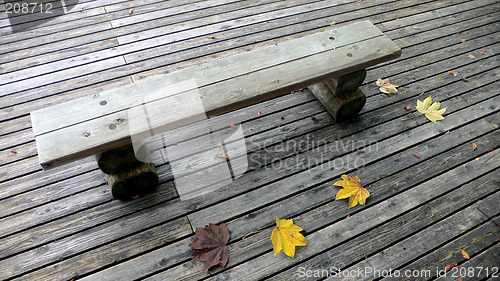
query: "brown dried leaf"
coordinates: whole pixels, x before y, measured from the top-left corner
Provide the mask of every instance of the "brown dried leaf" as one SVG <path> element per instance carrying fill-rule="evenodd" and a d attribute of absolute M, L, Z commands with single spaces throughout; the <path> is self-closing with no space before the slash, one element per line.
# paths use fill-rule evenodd
<path fill-rule="evenodd" d="M 405 106 L 406 110 L 410 110 L 411 108 L 411 106 L 409 105 L 407 105 Z"/>
<path fill-rule="evenodd" d="M 258 116 L 261 116 L 262 114 L 262 112 L 260 111 L 258 111 Z"/>
<path fill-rule="evenodd" d="M 130 198 L 136 199 L 140 196 L 139 195 L 135 195 Z"/>
<path fill-rule="evenodd" d="M 369 258 L 368 257 L 366 253 L 364 253 L 365 260 Z"/>
<path fill-rule="evenodd" d="M 17 151 L 15 149 L 11 149 L 11 152 L 15 154 L 17 154 Z"/>
<path fill-rule="evenodd" d="M 434 217 L 434 214 L 433 214 L 429 217 L 432 218 Z"/>
<path fill-rule="evenodd" d="M 485 55 L 486 53 L 479 50 L 478 52 L 482 55 Z"/>
<path fill-rule="evenodd" d="M 450 264 L 445 267 L 445 272 L 446 272 L 450 271 L 453 267 L 457 267 L 459 265 L 457 264 Z"/>
<path fill-rule="evenodd" d="M 198 238 L 188 245 L 196 250 L 191 255 L 192 260 L 203 261 L 205 271 L 218 264 L 223 267 L 227 264 L 229 257 L 229 251 L 226 245 L 229 239 L 229 231 L 226 225 L 222 223 L 218 226 L 211 223 L 203 228 L 197 227 L 195 233 Z"/>
<path fill-rule="evenodd" d="M 489 152 L 490 152 L 494 150 L 493 148 L 490 148 L 486 151 Z"/>
<path fill-rule="evenodd" d="M 132 8 L 130 9 L 129 10 L 128 12 L 130 16 L 131 15 L 133 14 L 133 9 Z"/>
<path fill-rule="evenodd" d="M 472 145 L 473 151 L 477 149 L 477 144 L 476 143 L 472 143 Z"/>
<path fill-rule="evenodd" d="M 391 84 L 389 78 L 385 79 L 380 78 L 376 81 L 376 85 L 379 86 L 379 90 L 384 93 L 390 94 L 393 93 L 397 93 L 397 89 L 395 89 L 399 86 Z"/>
<path fill-rule="evenodd" d="M 209 35 L 209 36 L 206 37 L 209 39 L 216 39 L 216 37 L 214 36 Z"/>
<path fill-rule="evenodd" d="M 462 250 L 462 256 L 466 259 L 470 259 L 470 255 L 464 250 Z"/>
<path fill-rule="evenodd" d="M 403 89 L 404 94 L 405 93 L 407 93 L 407 91 L 405 87 Z"/>
<path fill-rule="evenodd" d="M 419 155 L 420 154 L 414 153 L 414 156 L 418 158 L 422 157 Z"/>
<path fill-rule="evenodd" d="M 473 54 L 469 54 L 468 57 L 472 59 L 476 58 Z"/>

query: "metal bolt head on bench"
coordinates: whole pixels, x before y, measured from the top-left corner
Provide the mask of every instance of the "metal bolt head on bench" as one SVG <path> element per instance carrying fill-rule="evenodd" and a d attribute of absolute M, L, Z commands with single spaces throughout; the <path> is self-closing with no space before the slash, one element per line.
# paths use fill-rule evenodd
<path fill-rule="evenodd" d="M 32 125 L 36 140 L 40 164 L 44 169 L 86 157 L 114 150 L 151 135 L 151 131 L 157 133 L 177 128 L 213 115 L 224 113 L 285 94 L 300 88 L 308 87 L 338 121 L 355 116 L 362 108 L 366 99 L 363 93 L 358 89 L 366 75 L 365 68 L 401 56 L 401 49 L 367 20 L 251 51 L 156 77 L 146 79 L 111 90 L 36 111 L 31 113 Z M 148 114 L 146 119 L 130 118 L 138 112 Z"/>

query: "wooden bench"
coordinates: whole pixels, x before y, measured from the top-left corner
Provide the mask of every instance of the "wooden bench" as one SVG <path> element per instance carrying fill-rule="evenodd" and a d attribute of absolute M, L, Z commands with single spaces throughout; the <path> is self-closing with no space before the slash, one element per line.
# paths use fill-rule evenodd
<path fill-rule="evenodd" d="M 363 21 L 247 52 L 201 65 L 146 79 L 118 88 L 36 111 L 31 113 L 32 125 L 36 140 L 40 164 L 45 169 L 96 154 L 99 166 L 105 173 L 110 174 L 109 180 L 115 197 L 121 199 L 151 191 L 158 184 L 158 176 L 154 166 L 147 161 L 147 150 L 135 145 L 151 134 L 174 129 L 210 116 L 227 112 L 282 95 L 301 88 L 308 87 L 338 122 L 358 114 L 367 100 L 359 88 L 366 75 L 365 68 L 401 56 L 401 49 L 368 21 Z M 134 156 L 142 154 L 139 160 Z"/>

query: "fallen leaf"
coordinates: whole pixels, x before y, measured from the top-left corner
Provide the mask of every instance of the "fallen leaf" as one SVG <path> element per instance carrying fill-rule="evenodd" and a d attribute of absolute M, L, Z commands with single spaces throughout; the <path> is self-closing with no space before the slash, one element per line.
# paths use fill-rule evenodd
<path fill-rule="evenodd" d="M 489 152 L 490 152 L 494 150 L 493 148 L 490 148 L 486 151 Z"/>
<path fill-rule="evenodd" d="M 228 154 L 224 153 L 219 156 L 221 158 L 229 159 L 230 158 Z"/>
<path fill-rule="evenodd" d="M 456 74 L 452 71 L 447 71 L 454 76 L 457 76 L 457 74 Z"/>
<path fill-rule="evenodd" d="M 451 132 L 449 131 L 447 131 L 446 133 L 445 131 L 445 135 Z"/>
<path fill-rule="evenodd" d="M 131 15 L 133 14 L 133 9 L 132 8 L 130 9 L 129 10 L 128 12 L 130 16 Z"/>
<path fill-rule="evenodd" d="M 476 143 L 472 143 L 472 145 L 473 151 L 477 149 L 477 144 Z"/>
<path fill-rule="evenodd" d="M 235 129 L 236 127 L 236 126 L 232 121 L 230 124 L 231 128 Z"/>
<path fill-rule="evenodd" d="M 472 59 L 476 58 L 473 54 L 469 54 L 468 57 Z"/>
<path fill-rule="evenodd" d="M 316 117 L 312 116 L 311 115 L 311 120 L 315 121 L 316 119 Z"/>
<path fill-rule="evenodd" d="M 209 36 L 206 37 L 209 39 L 216 39 L 216 37 L 214 36 L 209 35 Z"/>
<path fill-rule="evenodd" d="M 15 149 L 11 149 L 11 152 L 15 154 L 17 154 L 17 151 Z"/>
<path fill-rule="evenodd" d="M 365 260 L 369 258 L 368 257 L 366 253 L 364 253 Z"/>
<path fill-rule="evenodd" d="M 223 146 L 222 143 L 220 143 L 220 142 L 216 144 L 216 147 L 220 147 Z"/>
<path fill-rule="evenodd" d="M 355 176 L 351 177 L 345 174 L 341 176 L 342 180 L 336 182 L 332 185 L 343 187 L 336 195 L 336 200 L 349 198 L 349 208 L 355 207 L 358 203 L 362 205 L 365 205 L 367 199 L 370 195 L 369 191 L 361 186 L 359 177 Z"/>
<path fill-rule="evenodd" d="M 136 199 L 140 196 L 139 195 L 135 195 L 130 198 Z"/>
<path fill-rule="evenodd" d="M 404 94 L 405 93 L 407 93 L 407 91 L 405 87 L 403 89 Z"/>
<path fill-rule="evenodd" d="M 423 92 L 419 94 L 419 96 L 424 94 L 426 92 Z"/>
<path fill-rule="evenodd" d="M 481 159 L 479 157 L 475 159 L 478 161 Z"/>
<path fill-rule="evenodd" d="M 479 50 L 478 52 L 482 55 L 485 55 L 486 53 Z"/>
<path fill-rule="evenodd" d="M 445 267 L 445 272 L 446 272 L 450 271 L 453 267 L 457 267 L 459 265 L 457 264 L 450 264 Z"/>
<path fill-rule="evenodd" d="M 258 116 L 261 116 L 262 114 L 262 112 L 260 111 L 258 111 Z"/>
<path fill-rule="evenodd" d="M 203 261 L 205 271 L 218 264 L 223 267 L 227 264 L 229 257 L 229 251 L 226 245 L 229 239 L 229 231 L 226 225 L 222 223 L 218 226 L 211 223 L 203 228 L 197 227 L 195 232 L 197 239 L 190 243 L 189 247 L 196 249 L 191 255 L 192 260 Z"/>
<path fill-rule="evenodd" d="M 299 232 L 304 229 L 298 226 L 293 224 L 293 219 L 279 219 L 277 216 L 276 221 L 276 228 L 272 232 L 271 239 L 273 244 L 274 256 L 282 250 L 289 257 L 293 258 L 295 253 L 295 246 L 304 246 L 308 244 L 304 236 Z"/>
<path fill-rule="evenodd" d="M 346 218 L 349 218 L 350 216 L 350 214 L 348 214 Z"/>
<path fill-rule="evenodd" d="M 376 82 L 376 85 L 379 86 L 379 90 L 384 93 L 390 94 L 393 93 L 397 93 L 397 89 L 395 89 L 399 86 L 391 84 L 389 78 L 385 79 L 383 79 L 379 78 Z"/>
<path fill-rule="evenodd" d="M 406 110 L 410 110 L 411 108 L 411 106 L 409 105 L 407 105 L 405 106 Z"/>
<path fill-rule="evenodd" d="M 462 256 L 466 259 L 470 259 L 470 255 L 464 250 L 462 250 Z"/>
<path fill-rule="evenodd" d="M 275 19 L 275 22 L 278 23 L 278 19 Z"/>
<path fill-rule="evenodd" d="M 467 41 L 467 39 L 461 39 L 462 44 L 463 43 Z"/>
<path fill-rule="evenodd" d="M 284 120 L 285 119 L 283 115 L 281 116 L 281 120 Z"/>
<path fill-rule="evenodd" d="M 446 110 L 446 108 L 439 109 L 440 105 L 440 103 L 438 102 L 432 103 L 432 99 L 430 95 L 423 102 L 419 100 L 417 100 L 417 104 L 416 108 L 420 113 L 425 114 L 426 117 L 433 122 L 436 123 L 437 120 L 442 120 L 445 118 L 441 115 L 444 114 Z"/>
<path fill-rule="evenodd" d="M 422 157 L 419 155 L 420 154 L 414 153 L 414 156 L 418 158 Z"/>
<path fill-rule="evenodd" d="M 430 218 L 433 218 L 434 216 L 434 214 L 432 214 Z"/>
<path fill-rule="evenodd" d="M 330 24 L 328 25 L 333 26 L 337 23 L 333 21 L 331 22 L 330 23 Z"/>
<path fill-rule="evenodd" d="M 300 151 L 304 149 L 303 148 L 302 145 L 299 144 L 298 146 L 297 144 L 296 151 Z"/>

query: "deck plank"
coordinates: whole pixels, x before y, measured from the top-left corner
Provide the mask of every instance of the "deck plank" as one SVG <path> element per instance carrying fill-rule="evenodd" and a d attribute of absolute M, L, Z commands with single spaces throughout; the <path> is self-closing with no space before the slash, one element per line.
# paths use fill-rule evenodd
<path fill-rule="evenodd" d="M 381 268 L 428 270 L 444 269 L 447 264 L 458 263 L 458 268 L 477 266 L 498 266 L 498 240 L 499 153 L 500 115 L 498 111 L 499 43 L 498 39 L 500 3 L 494 0 L 368 0 L 363 1 L 311 0 L 176 0 L 166 1 L 81 0 L 71 12 L 22 32 L 9 33 L 4 13 L 0 12 L 0 120 L 0 279 L 28 280 L 115 279 L 179 280 L 247 279 L 296 280 L 299 268 L 316 269 L 334 266 L 343 270 L 371 264 Z M 404 50 L 400 59 L 370 67 L 362 89 L 368 97 L 366 106 L 354 121 L 337 124 L 307 89 L 156 136 L 148 141 L 162 181 L 155 194 L 124 202 L 113 200 L 94 159 L 90 157 L 45 172 L 39 167 L 29 112 L 136 82 L 154 75 L 173 72 L 203 63 L 335 28 L 361 20 L 370 20 Z M 205 136 L 204 127 L 209 126 L 214 137 L 222 137 L 232 130 L 230 122 L 243 127 L 248 155 L 232 155 L 249 161 L 248 171 L 233 183 L 212 194 L 181 202 L 175 186 L 172 164 L 183 164 L 186 178 L 212 166 L 197 157 L 211 149 L 202 144 L 187 155 L 169 155 L 166 164 L 160 152 L 166 145 L 193 145 Z M 215 267 L 205 273 L 202 263 L 190 259 L 189 243 L 194 239 L 193 228 L 209 222 L 227 224 L 231 232 L 229 262 L 225 268 Z M 298 248 L 294 260 L 280 253 L 274 258 L 269 238 L 276 217 L 291 218 L 304 229 L 309 245 Z M 346 202 L 333 200 L 338 189 L 330 185 L 343 173 L 359 176 L 371 193 L 366 206 L 348 209 Z M 443 120 L 433 124 L 414 110 L 415 102 L 430 95 L 448 109 Z M 397 94 L 381 94 L 374 82 L 379 78 L 388 78 L 400 87 Z M 340 159 L 349 165 L 330 171 L 327 165 Z M 494 280 L 483 273 L 479 278 L 458 277 L 445 280 Z M 334 146 L 337 150 L 324 154 L 318 148 Z M 467 261 L 463 259 L 460 249 L 465 249 L 472 257 Z M 110 59 L 120 61 L 120 65 L 104 64 Z M 364 165 L 355 165 L 352 159 L 365 160 Z M 255 203 L 243 201 L 255 197 Z"/>

